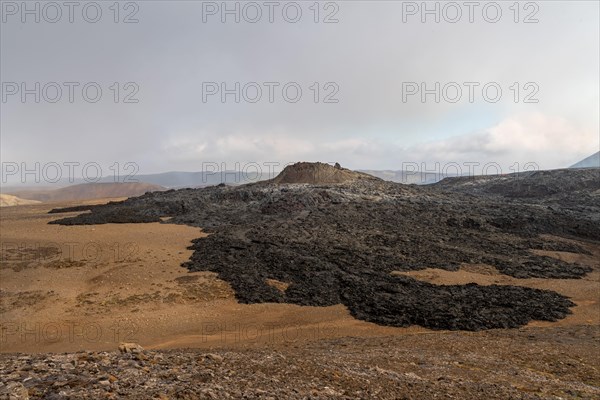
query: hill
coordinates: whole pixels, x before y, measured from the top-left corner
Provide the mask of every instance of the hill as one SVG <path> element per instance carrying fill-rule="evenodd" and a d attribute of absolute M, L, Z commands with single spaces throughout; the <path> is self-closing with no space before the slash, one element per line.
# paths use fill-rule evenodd
<path fill-rule="evenodd" d="M 466 177 L 448 177 L 432 186 L 450 191 L 483 195 L 500 196 L 508 198 L 529 198 L 547 202 L 551 200 L 564 199 L 571 201 L 576 199 L 581 203 L 589 201 L 598 202 L 600 198 L 600 171 L 593 169 L 584 169 L 580 170 L 570 169 L 561 169 L 548 171 L 533 171 L 503 175 L 476 176 Z"/>
<path fill-rule="evenodd" d="M 167 190 L 163 186 L 145 183 L 85 183 L 57 189 L 34 189 L 10 192 L 12 195 L 29 200 L 35 200 L 41 202 L 73 201 L 104 198 L 129 197 L 140 196 L 147 192 Z"/>
<path fill-rule="evenodd" d="M 385 180 L 405 184 L 430 184 L 435 183 L 448 176 L 452 176 L 453 175 L 448 175 L 441 172 L 426 172 L 416 171 L 394 170 L 359 170 L 359 171 L 379 178 Z"/>
<path fill-rule="evenodd" d="M 24 199 L 12 195 L 4 194 L 0 194 L 0 207 L 23 205 L 37 204 L 40 202 L 39 201 Z"/>
<path fill-rule="evenodd" d="M 600 151 L 576 163 L 569 167 L 570 168 L 600 168 Z"/>
<path fill-rule="evenodd" d="M 222 171 L 209 171 L 187 172 L 176 171 L 154 174 L 139 175 L 135 177 L 138 181 L 159 185 L 166 188 L 195 188 L 216 185 L 223 183 L 227 184 L 236 185 L 254 182 L 273 178 L 275 174 L 269 174 L 267 170 L 258 172 L 253 170 L 248 171 L 232 170 L 226 170 Z"/>
<path fill-rule="evenodd" d="M 300 162 L 286 167 L 281 173 L 271 180 L 263 182 L 267 184 L 311 184 L 315 185 L 330 184 L 336 184 L 353 182 L 359 180 L 378 180 L 380 179 L 360 172 L 353 171 L 341 167 L 337 162 L 334 166 L 324 163 L 319 163 Z"/>

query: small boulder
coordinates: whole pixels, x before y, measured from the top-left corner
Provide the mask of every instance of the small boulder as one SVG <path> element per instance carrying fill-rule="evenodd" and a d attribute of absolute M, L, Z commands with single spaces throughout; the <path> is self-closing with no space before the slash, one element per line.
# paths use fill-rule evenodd
<path fill-rule="evenodd" d="M 0 389 L 0 397 L 13 400 L 27 400 L 30 398 L 29 395 L 28 390 L 22 383 L 16 382 L 10 382 L 5 386 Z"/>
<path fill-rule="evenodd" d="M 206 359 L 214 363 L 220 363 L 223 361 L 223 357 L 217 354 L 210 353 L 205 355 L 205 359 Z"/>
<path fill-rule="evenodd" d="M 119 346 L 119 351 L 122 353 L 129 353 L 136 354 L 140 353 L 144 350 L 143 347 L 136 343 L 120 343 Z"/>

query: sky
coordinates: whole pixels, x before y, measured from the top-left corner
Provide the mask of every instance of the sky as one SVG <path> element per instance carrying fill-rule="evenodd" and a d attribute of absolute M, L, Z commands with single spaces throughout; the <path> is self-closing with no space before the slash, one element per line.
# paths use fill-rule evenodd
<path fill-rule="evenodd" d="M 450 165 L 498 165 L 504 173 L 531 167 L 547 169 L 566 167 L 600 149 L 599 1 L 478 2 L 428 2 L 423 9 L 422 2 L 382 1 L 213 2 L 191 1 L 152 1 L 120 2 L 116 8 L 113 1 L 75 2 L 72 10 L 60 3 L 2 1 L 0 56 L 2 91 L 0 116 L 2 173 L 6 166 L 30 169 L 37 165 L 75 165 L 75 173 L 90 163 L 100 167 L 104 176 L 134 165 L 135 172 L 200 171 L 206 163 L 217 163 L 229 170 L 250 163 L 264 164 L 303 161 L 337 162 L 351 169 L 401 169 L 409 162 L 430 170 Z"/>

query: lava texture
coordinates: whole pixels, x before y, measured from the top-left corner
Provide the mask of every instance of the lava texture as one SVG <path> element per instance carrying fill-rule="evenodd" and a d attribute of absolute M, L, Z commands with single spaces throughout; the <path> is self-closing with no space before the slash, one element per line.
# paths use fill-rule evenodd
<path fill-rule="evenodd" d="M 65 225 L 161 221 L 160 217 L 172 217 L 168 222 L 201 227 L 211 235 L 194 241 L 192 258 L 183 265 L 191 271 L 212 271 L 231 284 L 239 301 L 245 303 L 278 302 L 315 306 L 345 305 L 356 318 L 388 326 L 420 325 L 427 328 L 472 330 L 519 327 L 533 320 L 555 321 L 566 316 L 574 304 L 563 296 L 552 291 L 505 285 L 435 285 L 390 273 L 428 268 L 437 268 L 455 271 L 463 264 L 489 264 L 501 273 L 518 278 L 578 279 L 590 272 L 591 268 L 534 254 L 531 250 L 538 249 L 587 253 L 582 247 L 563 241 L 542 240 L 539 235 L 546 234 L 593 242 L 600 241 L 600 200 L 597 170 L 564 170 L 495 177 L 450 179 L 433 186 L 423 187 L 387 182 L 362 174 L 321 164 L 303 164 L 287 168 L 278 179 L 235 187 L 224 186 L 151 193 L 117 203 L 85 207 L 90 213 L 51 222 Z M 284 292 L 268 284 L 269 278 L 290 284 Z M 314 176 L 323 177 L 336 176 L 336 183 L 315 183 Z M 52 211 L 83 211 L 77 208 Z"/>

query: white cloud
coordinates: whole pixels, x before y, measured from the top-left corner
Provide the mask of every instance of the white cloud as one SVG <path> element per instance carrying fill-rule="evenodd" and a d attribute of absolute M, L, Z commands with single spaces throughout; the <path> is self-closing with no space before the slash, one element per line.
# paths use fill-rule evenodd
<path fill-rule="evenodd" d="M 434 168 L 435 164 L 478 162 L 482 165 L 489 163 L 498 163 L 506 173 L 518 162 L 521 167 L 526 163 L 534 163 L 542 169 L 562 168 L 570 165 L 596 151 L 600 145 L 598 134 L 589 129 L 580 128 L 565 118 L 537 113 L 514 115 L 483 130 L 436 141 L 422 143 L 407 147 L 400 146 L 360 136 L 344 138 L 337 140 L 315 140 L 310 136 L 301 136 L 288 132 L 272 132 L 266 133 L 252 132 L 236 133 L 220 136 L 214 135 L 207 141 L 208 134 L 186 135 L 185 139 L 173 142 L 168 150 L 175 160 L 191 161 L 199 165 L 200 161 L 225 162 L 232 166 L 237 162 L 279 162 L 283 164 L 290 162 L 307 161 L 339 162 L 346 167 L 357 169 L 402 169 L 402 163 L 425 163 L 426 168 Z"/>
<path fill-rule="evenodd" d="M 565 167 L 596 151 L 600 145 L 598 133 L 588 129 L 578 127 L 566 119 L 558 116 L 550 116 L 540 113 L 532 113 L 510 117 L 491 127 L 481 132 L 463 135 L 435 142 L 418 145 L 406 150 L 411 154 L 412 161 L 443 162 L 495 162 L 507 169 L 515 163 L 523 164 L 529 162 L 536 163 L 541 169 L 549 169 Z"/>

